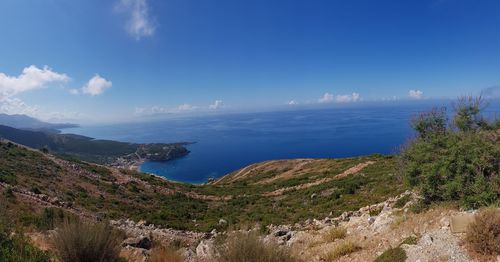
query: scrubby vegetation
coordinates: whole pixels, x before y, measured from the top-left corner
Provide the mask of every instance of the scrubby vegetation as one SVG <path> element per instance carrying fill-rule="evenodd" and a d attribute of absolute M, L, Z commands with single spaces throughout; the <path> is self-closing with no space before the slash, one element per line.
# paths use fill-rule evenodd
<path fill-rule="evenodd" d="M 10 232 L 5 229 L 0 229 L 0 261 L 9 262 L 51 262 L 52 260 L 51 256 L 46 252 L 42 251 L 30 244 L 28 240 L 24 237 L 18 234 L 11 236 Z"/>
<path fill-rule="evenodd" d="M 492 255 L 496 254 L 500 254 L 500 210 L 491 208 L 489 209 L 485 209 L 480 212 L 476 215 L 475 220 L 468 228 L 466 237 L 467 241 L 473 249 L 477 252 L 484 254 L 488 254 Z"/>
<path fill-rule="evenodd" d="M 402 262 L 406 261 L 407 256 L 404 250 L 400 247 L 395 247 L 397 248 L 390 248 L 387 250 L 374 260 L 374 262 Z"/>
<path fill-rule="evenodd" d="M 258 173 L 242 180 L 222 185 L 191 185 L 169 182 L 158 177 L 129 170 L 112 170 L 108 168 L 72 159 L 59 159 L 13 144 L 2 142 L 0 146 L 0 177 L 9 182 L 0 192 L 12 211 L 13 219 L 25 225 L 32 224 L 41 229 L 45 228 L 50 229 L 51 225 L 40 225 L 48 222 L 43 222 L 43 210 L 20 210 L 25 199 L 21 197 L 16 203 L 11 187 L 28 191 L 48 201 L 53 200 L 107 219 L 129 218 L 137 221 L 144 220 L 153 224 L 173 228 L 208 232 L 215 228 L 219 230 L 225 229 L 218 224 L 221 217 L 228 222 L 226 226 L 238 227 L 259 224 L 264 228 L 270 224 L 296 223 L 311 218 L 325 218 L 331 211 L 333 216 L 384 200 L 405 190 L 394 173 L 395 158 L 391 156 L 373 156 L 339 159 L 328 159 L 316 160 L 305 173 L 284 179 L 279 179 L 267 184 L 257 184 L 251 181 L 258 180 L 262 174 Z M 357 174 L 344 177 L 304 189 L 287 192 L 279 197 L 264 197 L 262 194 L 284 187 L 298 185 L 321 179 L 335 176 L 356 165 L 368 161 L 375 162 Z M 46 214 L 46 219 L 50 216 L 59 217 L 60 214 Z M 32 209 L 28 203 L 26 209 Z"/>
<path fill-rule="evenodd" d="M 350 240 L 346 240 L 338 245 L 331 251 L 327 254 L 326 260 L 328 261 L 332 261 L 338 258 L 357 251 L 361 249 L 361 247 Z"/>
<path fill-rule="evenodd" d="M 232 236 L 231 236 L 222 244 L 218 247 L 219 256 L 215 261 L 222 262 L 292 262 L 297 261 L 291 254 L 289 250 L 285 247 L 280 246 L 274 243 L 265 243 L 254 233 L 238 233 Z"/>
<path fill-rule="evenodd" d="M 406 261 L 407 257 L 405 250 L 400 246 L 404 244 L 411 245 L 416 245 L 419 239 L 415 236 L 410 236 L 406 238 L 396 247 L 392 247 L 387 250 L 375 259 L 374 262 L 402 262 Z"/>
<path fill-rule="evenodd" d="M 66 222 L 59 227 L 53 237 L 53 242 L 59 259 L 64 262 L 105 262 L 122 261 L 119 256 L 121 247 L 120 244 L 123 239 L 122 233 L 113 229 L 106 223 L 100 223 L 94 224 L 76 221 Z"/>
<path fill-rule="evenodd" d="M 346 236 L 347 232 L 347 230 L 343 227 L 334 227 L 327 232 L 324 237 L 324 240 L 328 242 L 332 242 L 336 240 L 337 239 L 342 239 Z"/>
<path fill-rule="evenodd" d="M 412 125 L 417 133 L 416 138 L 404 147 L 400 159 L 402 174 L 410 186 L 414 186 L 419 188 L 427 202 L 447 200 L 458 200 L 465 208 L 476 208 L 498 202 L 500 194 L 500 179 L 499 174 L 500 162 L 500 143 L 498 139 L 500 133 L 499 120 L 489 121 L 481 115 L 486 102 L 481 98 L 466 97 L 459 100 L 455 106 L 455 112 L 452 121 L 448 121 L 446 108 L 436 109 L 429 112 L 420 114 L 412 120 Z"/>

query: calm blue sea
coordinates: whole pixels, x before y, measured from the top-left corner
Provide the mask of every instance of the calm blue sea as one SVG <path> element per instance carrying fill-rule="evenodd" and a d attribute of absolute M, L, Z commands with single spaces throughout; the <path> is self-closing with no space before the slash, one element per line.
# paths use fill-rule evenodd
<path fill-rule="evenodd" d="M 389 154 L 398 152 L 398 147 L 413 134 L 409 125 L 410 117 L 420 111 L 429 109 L 436 104 L 422 103 L 398 103 L 387 105 L 368 105 L 344 108 L 313 109 L 301 109 L 275 112 L 257 113 L 247 113 L 205 116 L 137 123 L 100 126 L 87 126 L 64 131 L 99 138 L 141 143 L 190 141 L 195 143 L 187 147 L 192 152 L 183 158 L 167 162 L 148 162 L 142 165 L 140 170 L 166 177 L 172 180 L 193 183 L 204 183 L 210 177 L 218 177 L 250 164 L 265 160 L 295 158 L 334 158 L 364 155 L 375 153 Z M 489 108 L 489 112 L 500 112 L 498 105 Z"/>

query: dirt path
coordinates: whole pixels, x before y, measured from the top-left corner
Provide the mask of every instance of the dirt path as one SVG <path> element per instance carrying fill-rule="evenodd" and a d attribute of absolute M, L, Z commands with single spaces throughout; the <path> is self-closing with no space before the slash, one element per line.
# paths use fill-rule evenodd
<path fill-rule="evenodd" d="M 282 188 L 274 191 L 268 192 L 263 193 L 262 196 L 270 197 L 279 196 L 287 192 L 295 190 L 300 190 L 305 189 L 325 183 L 338 179 L 351 175 L 358 173 L 360 171 L 366 167 L 375 163 L 374 161 L 366 161 L 368 162 L 357 164 L 357 165 L 350 168 L 339 174 L 332 177 L 328 177 L 324 178 L 308 183 L 290 187 Z"/>
<path fill-rule="evenodd" d="M 301 170 L 307 165 L 318 160 L 312 159 L 298 159 L 294 160 L 290 160 L 293 161 L 292 167 L 291 169 L 273 177 L 261 180 L 255 183 L 256 184 L 268 184 L 280 179 L 288 179 L 292 178 L 301 174 Z M 286 166 L 290 162 L 286 162 L 282 164 L 282 166 Z"/>

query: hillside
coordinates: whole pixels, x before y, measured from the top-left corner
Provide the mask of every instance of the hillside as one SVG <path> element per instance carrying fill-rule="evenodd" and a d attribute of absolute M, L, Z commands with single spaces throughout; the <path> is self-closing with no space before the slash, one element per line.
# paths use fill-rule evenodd
<path fill-rule="evenodd" d="M 26 115 L 15 114 L 13 115 L 4 114 L 0 113 L 0 125 L 8 126 L 20 129 L 37 130 L 46 130 L 57 133 L 59 129 L 78 127 L 78 125 L 69 123 L 48 123 Z"/>
<path fill-rule="evenodd" d="M 417 258 L 430 262 L 437 252 L 446 261 L 470 261 L 461 242 L 463 238 L 451 233 L 449 225 L 453 216 L 464 216 L 454 205 L 438 206 L 420 214 L 426 208 L 419 205 L 419 196 L 407 190 L 395 174 L 395 157 L 378 155 L 340 159 L 306 159 L 266 161 L 243 168 L 209 184 L 197 186 L 171 182 L 155 176 L 128 170 L 112 168 L 73 160 L 66 160 L 9 142 L 0 142 L 0 209 L 0 222 L 8 220 L 10 224 L 27 228 L 32 242 L 39 248 L 51 250 L 48 229 L 52 229 L 65 218 L 76 216 L 89 221 L 111 220 L 111 224 L 123 231 L 129 237 L 121 252 L 128 261 L 143 261 L 150 251 L 133 244 L 146 237 L 164 245 L 175 245 L 189 261 L 208 261 L 217 248 L 217 242 L 226 239 L 225 230 L 256 228 L 264 234 L 263 238 L 292 247 L 293 255 L 304 261 L 370 261 L 392 247 L 400 245 L 412 262 Z M 336 257 L 335 250 L 346 243 L 352 243 L 361 248 L 353 254 Z M 345 228 L 346 232 L 336 239 L 339 228 Z"/>
<path fill-rule="evenodd" d="M 126 167 L 133 165 L 144 160 L 163 161 L 169 160 L 187 155 L 190 152 L 183 146 L 187 143 L 161 144 L 138 144 L 106 140 L 99 140 L 84 136 L 69 134 L 59 134 L 37 131 L 18 129 L 6 126 L 0 125 L 0 138 L 6 139 L 32 148 L 39 149 L 44 148 L 58 155 L 66 157 L 71 157 L 86 161 L 103 164 Z"/>
<path fill-rule="evenodd" d="M 100 215 L 110 219 L 129 218 L 174 228 L 201 231 L 209 231 L 219 227 L 219 220 L 223 219 L 232 225 L 259 223 L 267 225 L 272 223 L 295 222 L 309 218 L 321 217 L 359 208 L 365 205 L 381 201 L 404 190 L 393 173 L 394 161 L 392 157 L 376 156 L 342 159 L 312 160 L 317 162 L 293 177 L 278 177 L 274 180 L 263 183 L 257 182 L 279 174 L 283 170 L 275 169 L 260 173 L 255 171 L 253 176 L 224 184 L 204 185 L 199 186 L 170 182 L 157 177 L 128 170 L 110 168 L 72 160 L 64 160 L 57 157 L 10 143 L 2 142 L 0 148 L 0 179 L 3 188 L 12 187 L 14 192 L 26 192 L 39 193 L 25 199 L 21 193 L 18 200 L 22 203 L 32 198 L 52 200 L 45 203 L 41 206 L 59 206 L 89 217 Z M 373 163 L 358 171 L 343 177 L 346 170 L 367 162 Z M 277 195 L 271 194 L 277 190 L 302 185 L 303 187 Z M 253 167 L 266 166 L 266 162 Z M 322 181 L 321 185 L 314 182 Z"/>

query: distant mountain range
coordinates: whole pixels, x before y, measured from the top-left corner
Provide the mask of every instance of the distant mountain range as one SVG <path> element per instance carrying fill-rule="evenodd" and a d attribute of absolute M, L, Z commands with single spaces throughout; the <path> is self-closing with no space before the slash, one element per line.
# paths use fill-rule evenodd
<path fill-rule="evenodd" d="M 10 126 L 11 127 L 21 129 L 35 130 L 44 131 L 55 132 L 57 133 L 59 129 L 78 127 L 78 124 L 66 123 L 48 123 L 26 115 L 16 114 L 12 115 L 4 114 L 0 114 L 0 125 Z"/>

